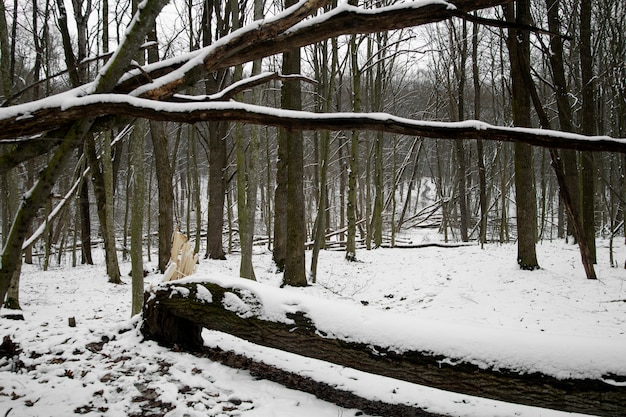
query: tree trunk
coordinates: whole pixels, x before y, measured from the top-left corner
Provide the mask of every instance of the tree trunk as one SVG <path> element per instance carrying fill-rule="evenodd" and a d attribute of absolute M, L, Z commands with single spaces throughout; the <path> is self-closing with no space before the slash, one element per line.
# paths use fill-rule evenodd
<path fill-rule="evenodd" d="M 158 191 L 158 228 L 157 232 L 158 236 L 158 269 L 162 274 L 166 270 L 171 254 L 171 247 L 174 228 L 174 220 L 173 209 L 174 201 L 173 178 L 173 171 L 169 156 L 168 137 L 166 131 L 166 126 L 164 122 L 150 121 L 149 125 L 151 137 Z M 158 49 L 155 47 L 149 48 L 147 54 L 149 63 L 157 62 L 159 59 Z M 147 40 L 156 42 L 158 38 L 155 24 L 152 29 L 148 34 Z"/>
<path fill-rule="evenodd" d="M 236 155 L 236 181 L 238 228 L 240 241 L 241 255 L 239 277 L 254 280 L 256 279 L 252 262 L 252 248 L 254 232 L 254 219 L 249 216 L 250 205 L 254 203 L 248 199 L 251 195 L 249 190 L 251 177 L 256 177 L 257 173 L 252 171 L 254 163 L 247 154 L 247 150 L 248 146 L 253 146 L 251 141 L 246 140 L 244 132 L 244 125 L 237 123 L 234 128 Z M 238 66 L 235 71 L 235 75 L 233 81 L 236 82 L 241 79 L 242 66 Z M 255 198 L 256 196 L 256 183 L 255 185 Z"/>
<path fill-rule="evenodd" d="M 119 266 L 116 241 L 115 230 L 114 201 L 114 183 L 111 141 L 111 132 L 106 132 L 103 136 L 103 157 L 101 158 L 102 164 L 102 184 L 104 193 L 103 197 L 104 207 L 103 214 L 100 219 L 105 219 L 103 226 L 103 235 L 105 243 L 105 257 L 107 272 L 109 278 L 109 282 L 117 284 L 122 284 Z"/>
<path fill-rule="evenodd" d="M 563 53 L 563 45 L 561 36 L 552 36 L 550 39 L 550 50 L 549 59 L 552 70 L 560 128 L 564 132 L 573 132 L 574 128 L 572 122 L 572 114 L 566 80 Z M 563 168 L 568 191 L 574 204 L 580 205 L 580 187 L 576 151 L 570 150 L 561 150 L 560 155 L 563 162 Z M 561 29 L 559 13 L 560 0 L 546 0 L 548 27 L 551 32 L 556 33 L 561 33 Z M 567 236 L 573 235 L 573 231 L 572 226 L 575 219 L 569 219 L 567 227 Z"/>
<path fill-rule="evenodd" d="M 161 273 L 165 272 L 171 255 L 171 245 L 174 228 L 174 218 L 173 213 L 174 201 L 173 178 L 172 167 L 169 160 L 168 139 L 163 122 L 158 122 L 150 121 L 150 129 L 153 147 L 152 147 L 154 158 L 158 192 L 158 268 Z"/>
<path fill-rule="evenodd" d="M 241 254 L 239 277 L 248 279 L 256 280 L 252 260 L 252 247 L 254 235 L 254 209 L 249 206 L 256 205 L 256 182 L 254 182 L 254 202 L 250 198 L 253 193 L 250 189 L 252 177 L 256 178 L 257 173 L 252 170 L 256 164 L 248 153 L 248 147 L 256 147 L 256 143 L 253 144 L 253 140 L 247 140 L 244 136 L 244 125 L 237 123 L 234 127 L 234 135 L 236 159 L 236 185 L 238 226 Z M 232 1 L 230 13 L 232 20 L 232 30 L 240 29 L 242 17 L 239 12 L 238 2 Z M 234 67 L 233 83 L 241 82 L 243 75 L 243 65 L 238 65 Z M 236 101 L 242 101 L 244 95 L 240 93 L 236 95 Z M 254 76 L 259 72 L 258 62 L 255 66 Z M 248 214 L 252 210 L 252 219 Z"/>
<path fill-rule="evenodd" d="M 374 247 L 380 247 L 382 244 L 383 230 L 383 202 L 384 184 L 383 155 L 384 147 L 383 149 L 384 136 L 382 132 L 377 132 L 374 141 L 374 189 L 375 187 L 374 202 L 370 231 L 373 236 Z"/>
<path fill-rule="evenodd" d="M 467 190 L 467 165 L 465 152 L 464 141 L 455 141 L 455 151 L 458 167 L 458 193 L 459 197 L 458 201 L 459 205 L 460 225 L 459 223 L 461 240 L 464 242 L 468 241 L 469 216 Z M 467 77 L 466 73 L 467 51 L 468 47 L 467 40 L 467 21 L 463 19 L 462 28 L 462 34 L 460 42 L 460 60 L 458 74 L 458 121 L 465 121 L 465 107 L 464 103 L 465 91 L 465 86 Z"/>
<path fill-rule="evenodd" d="M 580 5 L 580 56 L 582 91 L 582 116 L 581 129 L 583 134 L 590 135 L 595 134 L 595 117 L 593 60 L 591 46 L 592 41 L 591 36 L 592 0 L 581 0 Z M 581 156 L 581 168 L 582 220 L 585 238 L 590 249 L 594 263 L 596 263 L 595 224 L 595 165 L 593 152 L 583 152 Z"/>
<path fill-rule="evenodd" d="M 106 131 L 103 136 L 103 153 L 101 159 L 97 156 L 93 137 L 89 137 L 86 141 L 84 151 L 88 161 L 91 171 L 96 199 L 98 215 L 104 243 L 105 255 L 105 261 L 109 282 L 118 284 L 121 283 L 121 275 L 119 269 L 114 226 L 112 170 L 111 151 L 111 131 Z"/>
<path fill-rule="evenodd" d="M 226 188 L 227 146 L 226 139 L 228 125 L 224 122 L 209 123 L 209 137 L 208 141 L 209 155 L 209 181 L 208 188 L 209 198 L 208 215 L 207 238 L 207 246 L 205 258 L 224 260 L 226 259 L 223 247 L 224 207 Z"/>
<path fill-rule="evenodd" d="M 242 157 L 240 162 L 239 148 L 237 151 L 237 163 L 238 167 L 237 171 L 238 191 L 243 199 L 238 211 L 240 219 L 245 219 L 246 229 L 243 236 L 240 222 L 241 260 L 240 267 L 240 276 L 246 278 L 254 280 L 256 279 L 252 261 L 254 240 L 256 221 L 257 191 L 259 182 L 259 152 L 260 140 L 259 136 L 260 126 L 250 126 L 249 130 L 248 153 L 242 149 Z M 259 20 L 263 18 L 263 0 L 255 0 L 254 5 L 254 19 Z M 260 60 L 253 61 L 252 72 L 252 76 L 260 74 L 262 65 Z M 258 89 L 252 89 L 252 104 L 260 104 L 261 101 Z M 240 177 L 239 170 L 239 165 L 241 165 L 245 175 Z M 239 191 L 240 181 L 243 185 L 243 190 Z"/>
<path fill-rule="evenodd" d="M 309 317 L 317 317 L 311 305 L 299 310 L 293 306 L 279 314 L 276 305 L 268 305 L 265 298 L 258 294 L 262 289 L 255 286 L 233 286 L 231 282 L 226 288 L 214 282 L 173 284 L 156 287 L 147 293 L 141 330 L 145 337 L 165 345 L 200 351 L 203 346 L 201 333 L 203 328 L 225 332 L 253 343 L 353 368 L 366 372 L 464 394 L 541 407 L 598 415 L 614 416 L 623 414 L 626 391 L 623 387 L 611 385 L 599 380 L 561 379 L 537 373 L 519 373 L 512 369 L 482 368 L 458 358 L 444 356 L 436 352 L 410 350 L 400 353 L 392 348 L 367 341 L 351 342 L 358 337 L 345 334 L 341 338 L 333 335 L 334 329 L 328 323 L 315 325 Z M 342 305 L 346 314 L 343 320 L 360 319 L 362 307 Z M 275 312 L 276 321 L 270 321 L 262 312 L 271 310 Z M 232 304 L 235 299 L 237 303 L 237 312 L 223 306 Z M 320 309 L 331 308 L 321 300 L 315 305 Z M 205 294 L 208 290 L 212 300 L 207 302 L 206 296 L 198 297 L 199 293 Z M 356 323 L 345 328 L 361 328 L 363 323 Z"/>
<path fill-rule="evenodd" d="M 276 266 L 278 272 L 283 272 L 285 267 L 287 236 L 287 166 L 288 154 L 287 150 L 288 144 L 286 134 L 284 130 L 280 130 L 278 134 L 278 143 L 276 167 L 276 188 L 274 194 L 274 235 L 273 240 L 274 244 L 273 251 L 273 260 Z"/>
<path fill-rule="evenodd" d="M 533 148 L 526 144 L 516 143 L 514 159 L 515 173 L 518 244 L 518 255 L 517 260 L 521 269 L 533 271 L 539 268 L 536 255 L 537 227 L 537 214 L 533 159 Z M 525 76 L 530 73 L 530 49 L 529 34 L 527 30 L 509 29 L 508 43 L 511 60 L 511 71 L 513 122 L 515 126 L 531 127 L 531 118 L 530 114 L 531 104 L 530 97 L 526 87 Z M 515 5 L 515 13 L 514 17 L 512 6 L 505 6 L 508 21 L 526 25 L 530 21 L 529 0 L 520 0 Z"/>
<path fill-rule="evenodd" d="M 350 151 L 348 177 L 348 189 L 346 209 L 347 229 L 346 252 L 345 259 L 349 261 L 357 261 L 356 250 L 356 226 L 357 221 L 356 204 L 357 199 L 356 182 L 356 178 L 358 169 L 359 131 L 353 131 L 350 143 L 351 144 Z"/>
<path fill-rule="evenodd" d="M 21 196 L 19 192 L 17 170 L 16 168 L 2 175 L 2 182 L 0 189 L 2 192 L 2 210 L 3 234 L 2 245 L 6 244 L 10 233 L 10 226 L 18 210 Z M 19 285 L 22 262 L 20 261 L 17 266 L 16 270 L 11 278 L 6 297 L 3 307 L 8 309 L 19 310 L 21 309 L 19 301 Z M 29 230 L 25 231 L 28 235 Z M 0 299 L 0 307 L 2 303 Z"/>
<path fill-rule="evenodd" d="M 355 129 L 351 134 L 348 175 L 348 189 L 346 206 L 347 234 L 345 259 L 349 261 L 356 261 L 356 231 L 357 215 L 356 211 L 357 199 L 357 176 L 359 161 L 358 150 L 359 152 L 359 132 Z M 352 108 L 353 112 L 357 113 L 361 111 L 361 76 L 358 61 L 357 36 L 352 36 L 350 42 L 350 53 L 352 76 Z M 349 4 L 356 4 L 353 0 Z"/>
<path fill-rule="evenodd" d="M 573 233 L 578 242 L 583 265 L 588 279 L 596 279 L 595 271 L 593 266 L 594 262 L 590 248 L 583 234 L 583 226 L 581 223 L 581 219 L 578 202 L 574 201 L 570 193 L 565 173 L 562 162 L 556 149 L 550 147 L 550 155 L 553 169 L 558 181 L 560 196 L 571 223 Z M 542 105 L 535 85 L 531 77 L 529 72 L 523 74 L 523 81 L 526 89 L 532 101 L 542 128 L 546 129 L 550 129 L 550 123 L 549 118 Z"/>
<path fill-rule="evenodd" d="M 305 266 L 305 248 L 306 234 L 303 179 L 304 175 L 304 141 L 301 131 L 283 130 L 282 134 L 286 136 L 283 144 L 287 144 L 287 182 L 286 186 L 287 232 L 283 285 L 296 286 L 307 286 Z M 284 82 L 281 89 L 281 99 L 282 109 L 302 110 L 301 89 L 299 81 Z M 299 48 L 283 53 L 283 63 L 282 70 L 283 74 L 299 74 L 301 61 Z M 296 0 L 285 0 L 285 8 L 296 4 Z"/>
<path fill-rule="evenodd" d="M 326 229 L 329 224 L 327 218 L 329 207 L 327 203 L 328 197 L 328 189 L 327 178 L 329 157 L 330 137 L 330 132 L 322 132 L 319 136 L 319 154 L 316 160 L 319 165 L 319 169 L 318 186 L 318 202 L 314 228 L 313 233 L 313 247 L 312 251 L 310 272 L 312 283 L 316 283 L 318 262 L 320 250 L 326 247 Z M 320 80 L 318 85 L 316 105 L 320 112 L 328 112 L 331 107 L 333 93 L 338 64 L 336 42 L 332 40 L 331 44 L 332 50 L 331 52 L 332 56 L 329 68 L 328 49 L 328 42 L 320 43 L 316 49 L 321 56 L 315 55 L 316 71 L 316 78 Z"/>
<path fill-rule="evenodd" d="M 334 384 L 287 370 L 288 366 L 283 368 L 270 365 L 259 361 L 243 352 L 227 351 L 218 346 L 214 348 L 205 347 L 199 355 L 232 368 L 247 370 L 254 378 L 271 381 L 301 392 L 307 392 L 324 401 L 332 402 L 341 407 L 360 410 L 356 414 L 363 413 L 370 415 L 402 417 L 432 417 L 441 416 L 411 405 L 386 403 L 382 401 L 363 397 L 353 392 L 341 388 Z"/>
<path fill-rule="evenodd" d="M 8 100 L 12 93 L 12 79 L 11 64 L 12 60 L 8 24 L 6 18 L 6 8 L 4 4 L 4 0 L 0 1 L 0 56 L 2 56 L 2 60 L 0 60 L 0 82 L 2 86 L 1 92 L 3 97 L 3 101 Z"/>
<path fill-rule="evenodd" d="M 131 317 L 141 312 L 143 300 L 144 277 L 143 258 L 143 221 L 145 214 L 144 208 L 145 198 L 145 191 L 144 136 L 146 128 L 146 122 L 142 120 L 135 123 L 135 127 L 130 139 L 130 152 L 132 156 L 132 167 L 133 177 L 132 190 L 131 231 L 130 253 L 131 261 L 132 294 Z"/>
<path fill-rule="evenodd" d="M 84 264 L 93 265 L 93 261 L 91 249 L 91 229 L 90 212 L 89 189 L 89 181 L 83 181 L 80 188 L 79 197 L 80 218 L 81 254 L 82 254 L 81 263 Z"/>
<path fill-rule="evenodd" d="M 479 205 L 480 209 L 479 230 L 479 241 L 482 247 L 487 241 L 487 237 L 488 213 L 486 171 L 484 156 L 484 148 L 482 139 L 476 139 L 477 162 L 479 182 Z M 473 23 L 472 30 L 472 76 L 474 95 L 474 103 L 473 108 L 475 120 L 480 120 L 481 116 L 481 90 L 479 69 L 478 60 L 479 29 L 477 23 Z"/>

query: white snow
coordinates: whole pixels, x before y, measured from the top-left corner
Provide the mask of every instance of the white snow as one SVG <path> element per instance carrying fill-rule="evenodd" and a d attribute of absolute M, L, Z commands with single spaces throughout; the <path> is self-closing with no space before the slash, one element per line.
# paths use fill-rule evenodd
<path fill-rule="evenodd" d="M 274 272 L 270 253 L 259 247 L 253 260 L 259 283 L 238 279 L 238 255 L 230 255 L 227 261 L 202 261 L 196 274 L 186 281 L 205 279 L 244 289 L 241 297 L 231 293 L 229 305 L 244 315 L 251 309 L 260 308 L 252 302 L 254 294 L 273 306 L 261 312 L 270 317 L 287 319 L 285 313 L 298 309 L 307 311 L 317 326 L 335 335 L 402 349 L 429 349 L 488 367 L 505 367 L 529 371 L 539 370 L 559 377 L 601 378 L 608 373 L 626 374 L 626 276 L 624 269 L 608 267 L 608 243 L 599 240 L 598 281 L 586 281 L 576 247 L 559 241 L 538 244 L 540 271 L 520 272 L 515 262 L 515 244 L 438 248 L 357 250 L 359 262 L 347 263 L 343 252 L 321 251 L 317 284 L 306 288 L 278 288 L 282 277 Z M 20 364 L 0 359 L 0 416 L 74 415 L 75 411 L 89 415 L 126 416 L 156 412 L 169 416 L 355 416 L 358 410 L 348 410 L 276 384 L 254 378 L 244 371 L 234 370 L 190 354 L 172 351 L 142 340 L 138 330 L 139 317 L 130 318 L 131 285 L 109 285 L 101 262 L 97 266 L 57 267 L 43 273 L 38 266 L 24 265 L 21 298 L 25 322 L 0 318 L 0 336 L 10 336 L 21 348 Z M 499 402 L 445 392 L 374 375 L 254 345 L 224 334 L 205 331 L 205 344 L 241 352 L 276 366 L 332 384 L 369 398 L 404 404 L 418 404 L 432 412 L 464 416 L 566 416 L 571 414 Z M 623 266 L 626 250 L 622 242 L 615 242 L 618 262 Z M 214 297 L 198 284 L 198 297 L 205 302 L 215 302 Z M 146 286 L 161 285 L 162 276 L 154 274 L 146 277 Z M 439 235 L 413 236 L 414 243 L 440 240 Z M 68 317 L 76 317 L 77 327 L 68 327 Z M 122 263 L 124 275 L 130 265 Z"/>

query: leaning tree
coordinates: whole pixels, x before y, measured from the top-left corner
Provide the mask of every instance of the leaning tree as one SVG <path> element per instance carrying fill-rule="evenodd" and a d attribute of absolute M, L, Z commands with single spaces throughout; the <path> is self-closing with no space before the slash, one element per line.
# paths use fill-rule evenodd
<path fill-rule="evenodd" d="M 436 123 L 398 117 L 381 113 L 317 113 L 273 108 L 234 101 L 236 92 L 274 80 L 278 74 L 265 74 L 249 78 L 210 96 L 192 97 L 177 94 L 183 89 L 205 80 L 208 74 L 343 35 L 376 33 L 438 22 L 455 17 L 486 25 L 513 27 L 520 30 L 536 30 L 524 23 L 512 22 L 508 23 L 477 17 L 472 11 L 508 4 L 514 0 L 457 0 L 409 1 L 386 7 L 370 9 L 344 3 L 332 9 L 330 0 L 303 0 L 275 15 L 249 24 L 200 49 L 137 67 L 132 60 L 141 46 L 166 0 L 144 0 L 122 42 L 96 79 L 64 93 L 26 103 L 0 109 L 0 145 L 12 145 L 6 152 L 0 153 L 0 174 L 40 155 L 49 154 L 49 163 L 39 174 L 38 180 L 22 200 L 1 256 L 0 283 L 0 300 L 4 299 L 11 276 L 19 265 L 22 249 L 29 227 L 37 212 L 41 208 L 74 149 L 82 145 L 88 134 L 125 124 L 134 118 L 187 123 L 228 121 L 279 127 L 289 130 L 327 130 L 344 131 L 367 130 L 454 140 L 477 139 L 507 141 L 551 148 L 605 151 L 626 153 L 626 141 L 607 137 L 592 137 L 548 130 L 500 127 L 476 121 Z"/>

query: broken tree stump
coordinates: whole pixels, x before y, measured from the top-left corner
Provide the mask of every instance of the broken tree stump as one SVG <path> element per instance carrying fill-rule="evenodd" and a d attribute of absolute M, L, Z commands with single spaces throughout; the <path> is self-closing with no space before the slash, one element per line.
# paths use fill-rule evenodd
<path fill-rule="evenodd" d="M 398 325 L 393 322 L 398 316 L 376 311 L 375 317 L 380 318 L 367 333 L 359 333 L 373 316 L 365 315 L 366 307 L 341 304 L 341 317 L 335 318 L 344 325 L 337 327 L 320 312 L 336 310 L 338 303 L 310 297 L 244 280 L 195 279 L 191 278 L 157 285 L 145 294 L 142 331 L 145 337 L 165 345 L 198 351 L 203 349 L 201 333 L 203 328 L 225 332 L 259 345 L 270 347 L 375 374 L 458 393 L 544 408 L 612 417 L 626 415 L 626 375 L 604 374 L 601 379 L 561 378 L 538 372 L 505 367 L 502 362 L 486 363 L 466 357 L 457 357 L 430 349 L 411 348 L 410 343 L 402 346 L 403 334 L 399 331 L 388 344 L 384 337 L 375 337 L 378 331 L 387 333 Z M 420 328 L 407 328 L 406 332 L 418 334 Z M 458 344 L 463 344 L 469 335 L 460 335 Z M 407 337 L 409 342 L 416 337 Z"/>

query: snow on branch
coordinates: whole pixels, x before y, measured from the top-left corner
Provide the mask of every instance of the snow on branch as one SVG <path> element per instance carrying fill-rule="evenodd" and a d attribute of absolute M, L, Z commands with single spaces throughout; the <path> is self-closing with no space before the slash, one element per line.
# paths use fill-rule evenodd
<path fill-rule="evenodd" d="M 478 121 L 448 122 L 422 121 L 399 117 L 386 113 L 320 113 L 286 110 L 235 102 L 200 102 L 186 103 L 164 102 L 117 94 L 103 94 L 69 98 L 55 108 L 46 108 L 36 111 L 25 106 L 24 111 L 28 111 L 28 118 L 16 111 L 20 106 L 13 107 L 14 112 L 0 111 L 0 140 L 22 134 L 33 134 L 43 129 L 60 127 L 81 118 L 120 115 L 145 118 L 154 120 L 193 123 L 209 121 L 230 121 L 300 130 L 328 130 L 332 131 L 353 130 L 367 130 L 430 138 L 451 139 L 479 139 L 527 143 L 536 146 L 626 153 L 626 138 L 617 139 L 606 136 L 588 136 L 551 130 L 525 128 L 501 127 Z"/>
<path fill-rule="evenodd" d="M 411 1 L 374 9 L 366 9 L 345 4 L 309 19 L 304 19 L 326 4 L 324 0 L 298 2 L 295 12 L 288 13 L 290 9 L 272 18 L 254 22 L 222 38 L 214 44 L 188 54 L 143 67 L 143 73 L 136 71 L 129 73 L 117 87 L 116 91 L 154 99 L 162 99 L 170 96 L 182 88 L 202 79 L 206 73 L 259 59 L 342 35 L 366 34 L 418 26 L 442 21 L 472 11 L 509 3 L 513 0 L 459 0 L 451 2 L 440 0 L 425 0 Z M 147 79 L 149 75 L 150 82 L 146 83 Z"/>
<path fill-rule="evenodd" d="M 260 74 L 246 78 L 237 82 L 214 94 L 208 95 L 195 95 L 193 96 L 181 94 L 175 94 L 170 101 L 177 102 L 189 102 L 226 101 L 232 99 L 238 94 L 254 87 L 262 85 L 274 80 L 293 81 L 300 81 L 315 84 L 318 82 L 310 77 L 297 74 L 293 74 L 285 75 L 273 72 L 265 72 Z"/>

